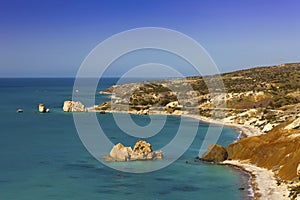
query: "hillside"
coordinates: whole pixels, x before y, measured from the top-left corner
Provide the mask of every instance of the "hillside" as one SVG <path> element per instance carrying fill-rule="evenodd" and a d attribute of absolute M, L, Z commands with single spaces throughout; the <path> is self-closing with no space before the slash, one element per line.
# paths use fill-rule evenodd
<path fill-rule="evenodd" d="M 223 74 L 221 76 L 226 92 L 227 108 L 243 109 L 256 108 L 264 108 L 275 109 L 287 105 L 295 104 L 300 102 L 300 63 L 293 63 L 289 64 L 284 64 L 276 66 L 265 67 L 261 67 L 244 70 Z M 103 92 L 113 93 L 114 92 L 117 98 L 122 99 L 117 103 L 128 103 L 133 108 L 136 106 L 143 106 L 146 108 L 155 105 L 165 106 L 169 102 L 176 100 L 176 96 L 180 96 L 183 100 L 182 104 L 186 106 L 186 107 L 202 105 L 209 101 L 209 92 L 203 77 L 189 77 L 185 79 L 179 79 L 168 81 L 156 81 L 141 83 L 134 83 L 114 86 Z M 206 76 L 205 80 L 213 82 L 214 80 L 213 76 Z M 197 98 L 198 105 L 191 105 L 193 99 Z M 216 86 L 212 92 L 218 93 Z"/>

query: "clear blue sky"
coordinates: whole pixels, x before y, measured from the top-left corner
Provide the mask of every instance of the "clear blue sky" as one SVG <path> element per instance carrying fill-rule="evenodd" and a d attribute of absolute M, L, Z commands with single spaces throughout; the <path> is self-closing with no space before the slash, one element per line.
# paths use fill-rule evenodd
<path fill-rule="evenodd" d="M 139 27 L 152 26 L 164 27 L 176 30 L 188 35 L 196 40 L 206 49 L 218 66 L 221 72 L 226 72 L 249 67 L 300 61 L 300 1 L 293 0 L 178 0 L 49 0 L 0 0 L 0 77 L 31 76 L 74 76 L 83 60 L 92 49 L 100 42 L 112 35 L 125 30 Z"/>

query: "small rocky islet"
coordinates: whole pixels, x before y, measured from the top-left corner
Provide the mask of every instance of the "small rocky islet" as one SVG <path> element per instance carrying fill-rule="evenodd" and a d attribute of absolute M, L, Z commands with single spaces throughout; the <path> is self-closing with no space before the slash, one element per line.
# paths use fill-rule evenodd
<path fill-rule="evenodd" d="M 119 143 L 114 146 L 110 152 L 110 154 L 108 155 L 103 156 L 104 159 L 109 162 L 117 162 L 132 161 L 136 161 L 157 160 L 161 160 L 163 157 L 163 152 L 161 151 L 153 151 L 152 145 L 143 140 L 138 140 L 135 144 L 133 148 L 124 146 L 123 144 Z"/>

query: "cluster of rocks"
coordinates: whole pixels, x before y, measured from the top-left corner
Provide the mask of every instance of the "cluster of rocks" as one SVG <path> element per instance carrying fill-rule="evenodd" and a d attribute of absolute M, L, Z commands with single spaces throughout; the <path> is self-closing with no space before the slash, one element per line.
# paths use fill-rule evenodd
<path fill-rule="evenodd" d="M 83 104 L 81 102 L 77 101 L 73 101 L 67 100 L 69 101 L 64 101 L 63 110 L 65 112 L 86 112 L 87 110 Z M 50 109 L 45 106 L 47 105 L 40 103 L 38 106 L 38 112 L 43 113 L 49 113 L 50 111 Z M 24 110 L 20 108 L 15 112 L 20 113 L 24 112 L 22 111 Z"/>
<path fill-rule="evenodd" d="M 45 104 L 39 104 L 38 107 L 38 111 L 41 113 L 49 113 L 50 111 L 50 109 L 48 108 L 46 108 Z M 18 108 L 16 112 L 19 113 L 23 113 L 23 109 L 19 108 L 19 110 Z"/>
<path fill-rule="evenodd" d="M 141 115 L 149 115 L 149 109 L 145 109 L 145 110 L 142 109 L 138 111 L 137 110 L 136 114 Z"/>
<path fill-rule="evenodd" d="M 40 113 L 46 113 L 50 112 L 50 109 L 46 108 L 45 104 L 39 104 L 38 109 Z"/>
<path fill-rule="evenodd" d="M 112 162 L 119 161 L 127 161 L 148 160 L 161 160 L 163 157 L 163 152 L 161 151 L 156 151 L 154 152 L 152 147 L 151 144 L 147 143 L 147 142 L 142 140 L 138 140 L 134 146 L 134 148 L 129 147 L 125 147 L 123 144 L 119 143 L 114 146 L 110 152 L 110 154 L 103 157 L 108 161 Z"/>

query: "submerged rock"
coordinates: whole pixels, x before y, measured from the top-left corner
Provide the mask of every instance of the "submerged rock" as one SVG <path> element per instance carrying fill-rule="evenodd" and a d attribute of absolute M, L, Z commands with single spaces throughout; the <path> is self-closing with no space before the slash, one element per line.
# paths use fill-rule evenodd
<path fill-rule="evenodd" d="M 127 161 L 146 160 L 159 160 L 163 158 L 163 153 L 162 151 L 158 151 L 154 152 L 151 145 L 145 141 L 141 140 L 138 140 L 135 145 L 133 149 L 130 147 L 125 147 L 123 144 L 119 143 L 114 146 L 110 152 L 109 156 L 104 156 L 104 158 L 108 161 Z"/>
<path fill-rule="evenodd" d="M 213 144 L 208 147 L 208 149 L 203 155 L 201 159 L 201 160 L 210 162 L 214 162 L 218 163 L 223 161 L 227 159 L 228 155 L 226 148 L 222 146 L 217 144 Z"/>
<path fill-rule="evenodd" d="M 79 101 L 71 101 L 67 100 L 69 101 L 64 101 L 63 110 L 65 112 L 86 112 L 87 110 L 83 104 Z"/>

